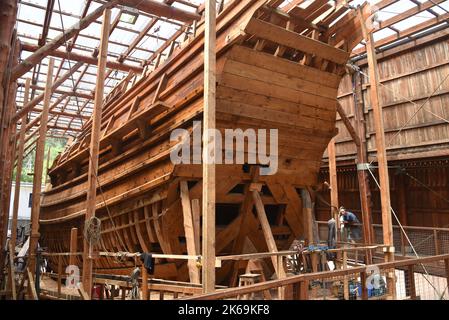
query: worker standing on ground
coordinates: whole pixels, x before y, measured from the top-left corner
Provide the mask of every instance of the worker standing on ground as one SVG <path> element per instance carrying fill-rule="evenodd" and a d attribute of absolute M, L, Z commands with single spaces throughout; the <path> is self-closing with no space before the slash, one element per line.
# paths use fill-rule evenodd
<path fill-rule="evenodd" d="M 360 223 L 357 217 L 353 212 L 347 211 L 344 207 L 340 207 L 339 212 L 342 219 L 344 231 L 345 238 L 349 241 L 350 240 L 359 240 L 361 239 L 360 230 Z"/>

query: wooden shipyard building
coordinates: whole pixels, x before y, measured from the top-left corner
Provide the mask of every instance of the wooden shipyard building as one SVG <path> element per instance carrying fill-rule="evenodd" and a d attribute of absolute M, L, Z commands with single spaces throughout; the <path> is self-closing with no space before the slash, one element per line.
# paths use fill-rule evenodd
<path fill-rule="evenodd" d="M 0 0 L 0 300 L 226 300 L 449 300 L 449 0 L 109 0 Z M 20 220 L 23 201 L 29 204 L 32 218 L 26 223 Z M 33 185 L 29 199 L 21 199 L 20 185 Z"/>

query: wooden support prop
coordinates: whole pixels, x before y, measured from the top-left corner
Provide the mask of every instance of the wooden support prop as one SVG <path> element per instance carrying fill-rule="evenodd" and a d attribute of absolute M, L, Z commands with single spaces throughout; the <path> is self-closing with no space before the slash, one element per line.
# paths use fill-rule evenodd
<path fill-rule="evenodd" d="M 382 224 L 383 226 L 383 240 L 384 244 L 393 247 L 393 234 L 391 208 L 390 193 L 389 178 L 384 129 L 383 118 L 383 113 L 379 91 L 379 75 L 374 44 L 373 34 L 368 32 L 362 12 L 362 10 L 359 6 L 358 13 L 361 24 L 364 37 L 366 41 L 368 64 L 370 83 L 370 91 L 371 103 L 373 111 L 375 129 L 376 133 L 376 144 L 381 195 Z M 389 295 L 395 298 L 395 284 L 393 270 L 387 278 L 387 284 Z M 394 261 L 394 254 L 393 250 L 386 250 L 385 255 L 385 261 L 388 262 Z"/>
<path fill-rule="evenodd" d="M 264 206 L 262 200 L 258 191 L 256 190 L 252 190 L 252 195 L 259 221 L 261 223 L 262 229 L 267 245 L 269 252 L 276 253 L 278 251 L 271 229 L 269 222 L 267 218 Z M 285 272 L 283 268 L 279 268 L 278 259 L 277 255 L 271 257 L 273 264 L 274 268 L 279 279 L 285 277 Z"/>
<path fill-rule="evenodd" d="M 25 137 L 26 131 L 26 123 L 27 115 L 24 115 L 21 120 L 21 127 L 20 131 L 18 144 L 16 173 L 15 188 L 14 195 L 13 210 L 11 230 L 11 242 L 14 248 L 16 247 L 17 231 L 17 224 L 18 214 L 20 195 L 20 190 L 22 169 L 24 156 Z M 27 77 L 25 85 L 24 98 L 23 104 L 26 105 L 28 102 L 30 90 L 31 79 Z"/>
<path fill-rule="evenodd" d="M 364 105 L 361 78 L 359 73 L 353 73 L 353 87 L 355 88 L 354 97 L 354 107 L 355 123 L 357 134 L 360 139 L 360 144 L 357 148 L 357 164 L 360 165 L 368 163 L 368 159 L 366 135 L 366 130 L 364 112 Z M 375 242 L 372 223 L 371 208 L 371 193 L 369 184 L 370 178 L 366 168 L 358 168 L 357 172 L 360 198 L 361 203 L 364 240 L 365 243 L 370 244 Z M 367 252 L 366 261 L 367 265 L 372 263 L 372 256 L 371 252 Z"/>
<path fill-rule="evenodd" d="M 34 279 L 33 275 L 30 271 L 28 267 L 27 267 L 26 271 L 27 271 L 28 282 L 28 286 L 31 292 L 32 298 L 34 300 L 38 300 L 37 292 L 36 291 Z"/>
<path fill-rule="evenodd" d="M 76 261 L 77 261 L 75 253 L 77 252 L 78 248 L 77 238 L 78 236 L 78 230 L 77 228 L 73 228 L 71 229 L 70 238 L 70 254 L 71 254 L 69 258 L 69 265 L 76 265 Z"/>
<path fill-rule="evenodd" d="M 84 288 L 82 284 L 80 284 L 78 288 L 78 291 L 80 295 L 83 300 L 91 300 L 91 299 L 90 295 L 88 295 Z"/>
<path fill-rule="evenodd" d="M 192 199 L 191 203 L 192 203 L 193 226 L 194 229 L 195 247 L 196 252 L 199 253 L 201 252 L 201 233 L 200 235 L 201 229 L 200 231 L 201 225 L 200 227 L 201 220 L 200 203 L 199 199 Z"/>
<path fill-rule="evenodd" d="M 141 288 L 142 296 L 141 294 L 142 300 L 148 301 L 148 272 L 145 266 L 143 264 L 141 268 L 142 270 L 142 281 Z"/>
<path fill-rule="evenodd" d="M 58 271 L 57 278 L 57 291 L 58 297 L 61 297 L 62 283 L 62 256 L 58 256 L 58 268 L 57 273 Z"/>
<path fill-rule="evenodd" d="M 307 189 L 301 189 L 301 196 L 303 207 L 303 218 L 305 222 L 304 224 L 305 234 L 307 242 L 309 245 L 314 243 L 313 228 L 313 220 L 312 216 L 313 214 L 312 205 L 312 201 L 309 193 Z"/>
<path fill-rule="evenodd" d="M 187 181 L 184 180 L 180 182 L 180 192 L 183 216 L 185 236 L 186 240 L 187 250 L 187 255 L 197 255 L 200 253 L 196 251 L 195 241 L 193 217 L 190 199 L 188 185 Z M 196 261 L 192 260 L 188 260 L 188 265 L 190 282 L 198 284 L 200 283 L 200 277 L 199 270 L 196 265 Z"/>
<path fill-rule="evenodd" d="M 85 221 L 88 221 L 95 216 L 97 180 L 100 135 L 104 90 L 104 85 L 108 46 L 108 42 L 110 26 L 111 12 L 110 8 L 104 11 L 101 37 L 100 50 L 97 72 L 97 81 L 96 85 L 94 106 L 92 126 L 92 133 L 90 147 L 87 195 Z M 92 247 L 85 238 L 84 240 L 83 263 L 83 286 L 90 298 L 92 291 L 92 269 L 93 261 L 91 253 Z"/>
<path fill-rule="evenodd" d="M 32 198 L 31 219 L 31 232 L 29 252 L 29 264 L 30 270 L 35 270 L 36 262 L 36 254 L 38 245 L 39 233 L 40 200 L 41 195 L 42 183 L 43 166 L 47 128 L 47 124 L 50 104 L 52 83 L 53 75 L 54 59 L 50 58 L 48 66 L 47 76 L 43 110 L 41 116 L 39 131 L 39 137 L 36 144 L 36 153 L 34 169 L 33 186 Z"/>
<path fill-rule="evenodd" d="M 360 146 L 361 141 L 360 140 L 360 136 L 357 134 L 355 129 L 348 118 L 344 110 L 339 102 L 337 102 L 337 111 L 341 118 L 346 128 L 350 134 L 356 146 Z"/>
<path fill-rule="evenodd" d="M 215 0 L 207 0 L 205 3 L 205 20 L 204 71 L 204 108 L 203 112 L 204 120 L 203 155 L 205 156 L 203 160 L 203 211 L 203 243 L 202 248 L 203 252 L 202 271 L 203 290 L 205 294 L 215 291 L 215 259 L 216 255 L 215 250 L 215 197 L 216 181 L 215 163 L 210 163 L 209 158 L 215 159 L 215 137 L 208 134 L 215 129 L 216 119 L 216 49 L 216 4 Z"/>
<path fill-rule="evenodd" d="M 337 230 L 339 230 L 339 210 L 338 212 L 339 204 L 338 191 L 337 170 L 336 157 L 335 138 L 333 138 L 328 145 L 328 151 L 329 165 L 330 185 L 331 207 L 331 218 L 334 218 L 337 226 Z"/>
<path fill-rule="evenodd" d="M 10 285 L 12 293 L 12 298 L 13 300 L 17 300 L 17 295 L 15 277 L 15 271 L 14 262 L 15 252 L 14 247 L 13 247 L 11 242 L 9 242 L 9 261 L 10 273 L 9 271 L 10 277 Z"/>

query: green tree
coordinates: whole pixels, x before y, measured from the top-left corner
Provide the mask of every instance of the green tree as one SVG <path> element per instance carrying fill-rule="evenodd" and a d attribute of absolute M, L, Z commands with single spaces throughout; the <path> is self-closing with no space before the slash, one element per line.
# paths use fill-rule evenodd
<path fill-rule="evenodd" d="M 44 166 L 42 181 L 45 182 L 47 175 L 47 162 L 49 165 L 51 167 L 56 157 L 64 150 L 67 140 L 66 138 L 47 137 L 45 145 Z M 34 145 L 32 151 L 25 155 L 23 162 L 21 177 L 21 182 L 27 182 L 31 183 L 33 181 L 33 177 L 35 158 L 35 147 Z M 15 181 L 16 169 L 14 169 L 14 173 L 13 177 Z"/>

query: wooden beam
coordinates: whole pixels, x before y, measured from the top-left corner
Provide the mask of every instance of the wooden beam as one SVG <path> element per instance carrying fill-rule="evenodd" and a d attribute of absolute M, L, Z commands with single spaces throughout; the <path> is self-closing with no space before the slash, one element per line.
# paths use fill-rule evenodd
<path fill-rule="evenodd" d="M 191 22 L 195 20 L 200 20 L 201 16 L 195 12 L 191 12 L 187 11 L 159 2 L 151 0 L 120 0 L 119 2 L 120 4 L 136 8 L 144 12 L 161 17 L 165 17 L 167 18 L 185 22 Z"/>
<path fill-rule="evenodd" d="M 143 264 L 141 268 L 142 278 L 141 291 L 142 293 L 141 298 L 142 296 L 142 300 L 147 301 L 149 296 L 148 287 L 148 272 L 145 266 Z"/>
<path fill-rule="evenodd" d="M 204 293 L 210 293 L 215 291 L 215 259 L 216 255 L 215 248 L 215 201 L 216 179 L 215 164 L 209 162 L 210 155 L 215 156 L 215 137 L 210 137 L 209 133 L 214 131 L 216 123 L 216 21 L 216 5 L 215 0 L 207 0 L 205 3 L 205 21 L 204 70 L 204 102 L 203 119 L 204 129 L 203 144 L 204 148 L 203 153 L 203 196 L 202 200 L 203 224 L 203 240 L 202 251 L 203 249 L 202 273 L 203 289 Z"/>
<path fill-rule="evenodd" d="M 390 246 L 394 249 L 391 207 L 388 166 L 386 148 L 382 105 L 380 100 L 379 87 L 379 74 L 376 57 L 373 34 L 368 32 L 363 18 L 361 9 L 359 7 L 358 12 L 361 23 L 363 34 L 366 41 L 370 86 L 370 95 L 373 112 L 374 122 L 376 134 L 376 144 L 378 163 L 379 178 L 380 182 L 382 221 L 383 229 L 383 241 L 385 245 Z M 395 298 L 395 283 L 392 274 L 387 277 L 388 282 L 387 286 L 390 294 Z M 385 255 L 385 261 L 388 262 L 394 261 L 394 252 L 388 249 Z"/>
<path fill-rule="evenodd" d="M 98 166 L 102 111 L 104 94 L 104 86 L 109 36 L 111 13 L 109 8 L 104 11 L 100 46 L 100 50 L 97 71 L 97 79 L 93 115 L 91 140 L 90 143 L 90 150 L 87 192 L 85 221 L 88 221 L 95 216 Z M 92 290 L 92 268 L 93 264 L 91 252 L 92 248 L 87 239 L 84 239 L 83 264 L 83 287 L 90 298 Z"/>
<path fill-rule="evenodd" d="M 86 99 L 93 99 L 93 95 L 92 94 L 82 93 L 84 92 L 69 91 L 57 89 L 56 88 L 53 92 L 58 94 L 70 96 L 83 98 Z M 40 86 L 31 84 L 30 88 L 36 90 L 40 90 L 44 91 L 45 89 L 45 87 Z M 23 83 L 19 83 L 19 87 L 24 85 Z"/>
<path fill-rule="evenodd" d="M 29 267 L 26 268 L 26 269 L 28 280 L 28 286 L 30 290 L 32 295 L 32 299 L 34 300 L 38 300 L 38 298 L 35 285 L 33 274 L 31 272 Z"/>
<path fill-rule="evenodd" d="M 68 52 L 65 50 L 52 50 L 48 51 L 47 55 L 63 59 L 67 59 L 69 57 L 71 61 L 75 61 L 94 65 L 98 65 L 98 60 L 96 57 L 84 55 L 72 52 Z M 138 66 L 127 64 L 120 62 L 112 61 L 108 60 L 106 63 L 106 66 L 111 69 L 127 72 L 133 71 L 139 74 L 143 72 L 143 68 Z M 29 52 L 37 52 L 41 47 L 37 45 L 30 43 L 22 43 L 22 49 Z"/>
<path fill-rule="evenodd" d="M 405 280 L 406 295 L 410 297 L 411 300 L 416 300 L 417 297 L 416 292 L 415 277 L 414 266 L 410 264 L 404 272 Z M 449 281 L 448 279 L 448 283 L 449 285 Z"/>
<path fill-rule="evenodd" d="M 29 264 L 30 270 L 35 270 L 36 264 L 36 254 L 38 245 L 38 241 L 40 236 L 39 231 L 40 204 L 42 184 L 43 166 L 47 128 L 48 117 L 50 104 L 53 75 L 54 59 L 50 57 L 48 68 L 46 83 L 46 88 L 44 96 L 44 107 L 42 112 L 40 125 L 39 128 L 39 136 L 36 145 L 36 151 L 33 182 L 32 202 L 31 215 L 31 231 L 29 251 Z"/>
<path fill-rule="evenodd" d="M 340 64 L 345 64 L 349 55 L 348 53 L 324 43 L 307 37 L 297 33 L 267 22 L 254 18 L 252 18 L 245 29 L 246 33 L 252 34 L 259 38 L 265 39 L 279 44 L 280 45 L 298 50 L 304 53 L 318 56 L 326 60 Z"/>
<path fill-rule="evenodd" d="M 15 278 L 15 267 L 14 263 L 15 253 L 15 246 L 14 248 L 11 242 L 9 244 L 8 250 L 9 248 L 9 261 L 10 273 L 9 271 L 10 279 L 10 285 L 12 293 L 12 300 L 17 300 L 17 294 Z"/>
<path fill-rule="evenodd" d="M 37 64 L 51 52 L 59 47 L 76 34 L 77 34 L 82 30 L 86 28 L 94 21 L 101 16 L 104 10 L 112 7 L 117 4 L 118 0 L 112 0 L 105 3 L 81 20 L 73 25 L 73 26 L 57 37 L 55 38 L 35 52 L 12 70 L 12 79 L 17 79 L 33 68 Z"/>
<path fill-rule="evenodd" d="M 329 169 L 329 176 L 331 203 L 331 218 L 334 218 L 338 230 L 339 230 L 339 206 L 338 187 L 337 174 L 336 153 L 335 138 L 333 138 L 328 145 Z M 337 238 L 338 231 L 335 236 Z"/>
<path fill-rule="evenodd" d="M 21 118 L 29 112 L 43 100 L 45 95 L 45 92 L 35 98 L 31 101 L 23 106 L 21 110 L 17 112 L 13 118 L 14 122 Z M 50 90 L 50 94 L 53 94 L 54 90 L 56 89 L 78 70 L 81 67 L 82 63 L 78 62 L 69 70 L 56 81 L 54 83 L 51 87 Z M 50 64 L 47 69 L 50 70 Z M 50 71 L 53 73 L 53 70 Z"/>
<path fill-rule="evenodd" d="M 187 181 L 183 180 L 184 181 L 180 181 L 180 193 L 183 216 L 184 227 L 186 242 L 187 250 L 187 254 L 192 256 L 200 254 L 196 249 L 195 243 L 194 224 L 188 185 Z M 200 275 L 199 270 L 196 265 L 196 261 L 192 260 L 188 260 L 188 265 L 190 282 L 198 284 L 200 283 Z"/>
<path fill-rule="evenodd" d="M 43 46 L 46 44 L 46 40 L 47 38 L 52 15 L 55 2 L 55 0 L 48 0 L 47 5 L 43 26 L 42 34 L 41 34 L 38 42 L 39 46 Z"/>
<path fill-rule="evenodd" d="M 357 146 L 357 165 L 359 166 L 357 172 L 362 214 L 362 219 L 364 234 L 364 242 L 370 244 L 375 242 L 372 221 L 371 194 L 369 174 L 363 164 L 367 164 L 368 162 L 367 144 L 366 135 L 366 123 L 364 113 L 364 105 L 362 89 L 362 80 L 360 74 L 354 72 L 353 76 L 354 98 L 354 111 L 356 131 L 358 136 L 360 139 L 360 145 Z M 372 262 L 371 252 L 367 250 L 367 264 L 371 264 Z"/>
<path fill-rule="evenodd" d="M 266 241 L 269 252 L 274 253 L 278 252 L 278 251 L 271 229 L 265 210 L 263 203 L 258 190 L 253 189 L 249 191 L 251 191 L 252 195 L 259 221 L 262 227 L 263 234 Z M 278 262 L 281 258 L 276 256 L 272 256 L 271 259 L 278 278 L 278 279 L 285 278 L 285 271 Z"/>
<path fill-rule="evenodd" d="M 16 247 L 17 229 L 17 224 L 19 204 L 20 194 L 20 189 L 22 169 L 24 154 L 25 139 L 26 127 L 26 121 L 27 115 L 23 115 L 21 122 L 21 127 L 19 136 L 17 156 L 18 156 L 17 160 L 16 175 L 14 196 L 13 209 L 11 231 L 11 242 L 14 248 Z M 30 91 L 31 78 L 27 78 L 26 81 L 24 95 L 24 105 L 28 102 Z"/>
<path fill-rule="evenodd" d="M 337 111 L 341 118 L 346 128 L 350 134 L 356 146 L 359 146 L 360 144 L 360 138 L 357 134 L 353 126 L 347 116 L 344 110 L 339 102 L 337 102 Z"/>
<path fill-rule="evenodd" d="M 75 253 L 77 253 L 78 247 L 78 230 L 77 228 L 73 228 L 71 229 L 70 238 L 70 252 L 71 254 L 69 258 L 69 265 L 76 265 L 76 261 L 77 261 Z"/>
<path fill-rule="evenodd" d="M 16 19 L 17 5 L 16 1 L 5 0 L 0 2 L 0 104 L 0 246 L 5 249 L 8 230 L 12 177 L 12 170 L 15 154 L 15 140 L 11 138 L 15 133 L 17 127 L 10 121 L 14 113 L 16 90 L 17 86 L 16 81 L 10 80 L 10 70 L 17 62 L 19 57 L 18 42 L 15 42 L 15 34 L 14 27 Z M 0 250 L 0 266 L 4 266 L 6 255 L 6 250 Z M 0 273 L 0 281 L 3 279 L 4 273 Z"/>
<path fill-rule="evenodd" d="M 314 243 L 313 231 L 312 220 L 313 222 L 312 216 L 313 212 L 312 211 L 312 203 L 310 195 L 307 189 L 301 189 L 301 193 L 302 205 L 304 225 L 304 231 L 306 242 L 306 244 L 310 245 Z"/>
<path fill-rule="evenodd" d="M 200 226 L 201 220 L 200 203 L 199 199 L 191 199 L 192 209 L 193 223 L 194 235 L 195 249 L 198 254 L 201 253 L 201 236 L 200 232 L 201 224 Z"/>

